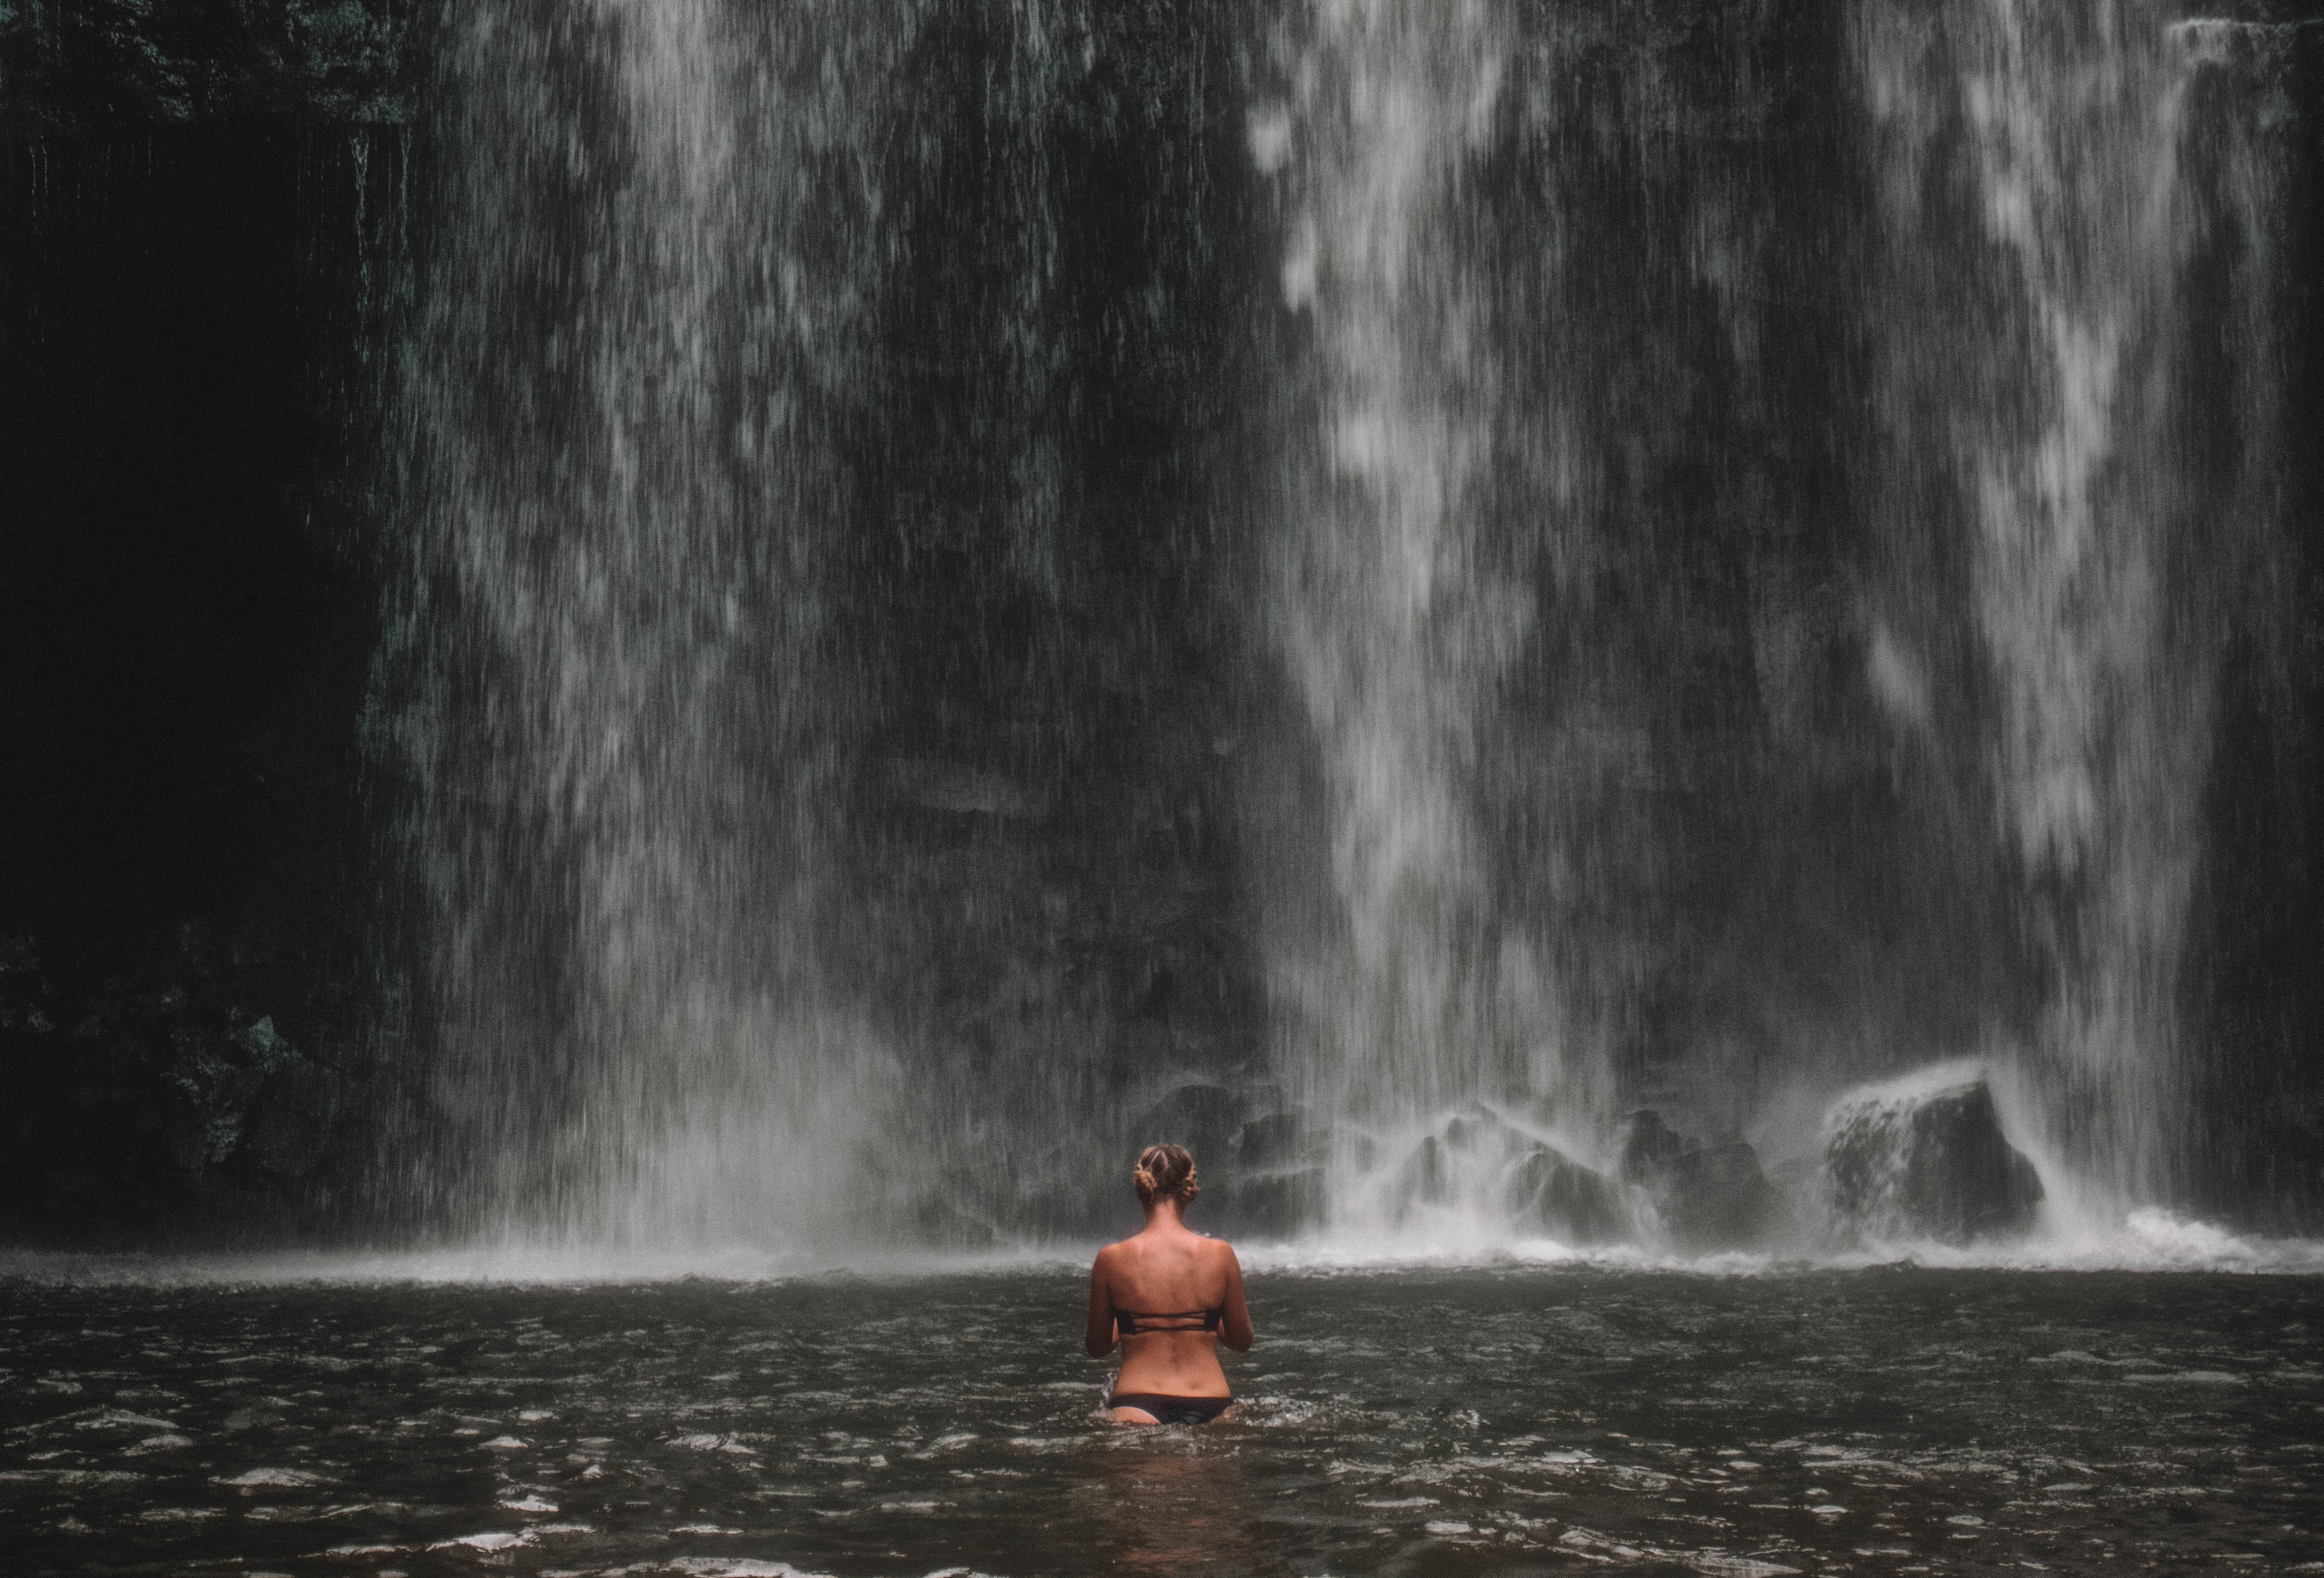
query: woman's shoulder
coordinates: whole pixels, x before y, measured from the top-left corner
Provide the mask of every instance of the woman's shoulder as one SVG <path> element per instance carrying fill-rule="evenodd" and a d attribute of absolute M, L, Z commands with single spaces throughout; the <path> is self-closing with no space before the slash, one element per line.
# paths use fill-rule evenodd
<path fill-rule="evenodd" d="M 1144 1258 L 1145 1246 L 1140 1243 L 1137 1234 L 1103 1245 L 1094 1256 L 1094 1267 L 1100 1269 L 1122 1267 Z"/>

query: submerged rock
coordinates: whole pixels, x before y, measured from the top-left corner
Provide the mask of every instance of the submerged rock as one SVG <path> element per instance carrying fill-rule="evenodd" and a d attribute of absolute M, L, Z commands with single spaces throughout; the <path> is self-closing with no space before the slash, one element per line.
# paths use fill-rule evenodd
<path fill-rule="evenodd" d="M 1953 1244 L 2030 1228 L 2044 1191 L 2031 1162 L 2006 1141 L 1992 1094 L 1982 1072 L 1948 1081 L 1911 1080 L 1853 1093 L 1835 1105 L 1827 1117 L 1824 1174 L 1826 1194 L 1837 1221 L 1856 1230 L 1893 1237 L 1921 1236 Z"/>
<path fill-rule="evenodd" d="M 1670 1240 L 1686 1248 L 1737 1248 L 1763 1239 L 1782 1216 L 1782 1198 L 1764 1175 L 1756 1150 L 1739 1139 L 1699 1142 L 1675 1131 L 1651 1109 L 1633 1114 L 1624 1145 L 1620 1169 L 1623 1179 L 1643 1190 Z"/>

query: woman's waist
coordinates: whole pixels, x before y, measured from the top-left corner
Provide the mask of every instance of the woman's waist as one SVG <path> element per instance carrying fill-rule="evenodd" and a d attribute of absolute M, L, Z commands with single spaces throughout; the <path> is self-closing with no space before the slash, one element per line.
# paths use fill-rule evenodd
<path fill-rule="evenodd" d="M 1211 1352 L 1182 1356 L 1127 1355 L 1114 1383 L 1115 1392 L 1197 1397 L 1223 1397 L 1230 1395 L 1226 1376 Z"/>
<path fill-rule="evenodd" d="M 1215 1360 L 1219 1338 L 1216 1332 L 1199 1327 L 1181 1330 L 1155 1330 L 1123 1333 L 1119 1338 L 1123 1354 L 1178 1352 L 1199 1353 Z"/>

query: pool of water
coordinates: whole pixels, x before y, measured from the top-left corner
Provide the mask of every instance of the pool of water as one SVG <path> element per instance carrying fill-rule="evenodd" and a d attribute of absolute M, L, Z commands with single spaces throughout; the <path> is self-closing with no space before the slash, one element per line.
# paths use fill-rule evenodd
<path fill-rule="evenodd" d="M 1107 1368 L 1078 1353 L 1082 1273 L 1063 1264 L 941 1276 L 591 1285 L 0 1280 L 0 1513 L 12 1573 L 458 1573 L 924 1574 L 934 1573 L 1514 1573 L 1609 1566 L 1663 1573 L 2324 1572 L 2324 1281 L 2311 1277 L 1872 1267 L 1717 1276 L 1596 1266 L 1258 1271 L 1251 1282 L 1259 1345 L 1231 1363 L 1241 1417 L 1203 1428 L 1123 1430 L 1095 1415 Z"/>

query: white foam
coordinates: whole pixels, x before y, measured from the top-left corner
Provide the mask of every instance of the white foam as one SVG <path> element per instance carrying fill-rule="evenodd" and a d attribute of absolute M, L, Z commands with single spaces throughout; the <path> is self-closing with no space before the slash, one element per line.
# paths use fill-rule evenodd
<path fill-rule="evenodd" d="M 684 1246 L 646 1250 L 625 1245 L 518 1241 L 483 1242 L 397 1250 L 302 1250 L 195 1253 L 107 1253 L 15 1249 L 0 1250 L 0 1281 L 94 1286 L 375 1285 L 381 1284 L 553 1286 L 653 1284 L 691 1279 L 746 1284 L 823 1279 L 842 1276 L 911 1278 L 996 1273 L 1085 1264 L 1096 1245 L 1031 1245 L 973 1253 L 865 1248 L 814 1252 L 734 1245 Z"/>
<path fill-rule="evenodd" d="M 1954 1246 L 1914 1238 L 1875 1239 L 1841 1251 L 1797 1245 L 1690 1254 L 1632 1243 L 1579 1246 L 1520 1234 L 1488 1216 L 1438 1213 L 1399 1230 L 1328 1232 L 1286 1239 L 1238 1242 L 1239 1258 L 1256 1273 L 1300 1275 L 1502 1267 L 1755 1276 L 1909 1262 L 1935 1268 L 2179 1271 L 2324 1276 L 2324 1240 L 2258 1237 L 2152 1206 L 2119 1212 L 2075 1198 L 2070 1208 L 2055 1203 L 2073 1191 L 2063 1170 L 2035 1153 L 2034 1161 L 2053 1196 L 2036 1229 L 2025 1238 Z M 644 1253 L 619 1248 L 491 1244 L 391 1251 L 159 1255 L 0 1251 L 0 1282 L 96 1287 L 330 1285 L 606 1286 L 694 1280 L 746 1285 L 849 1277 L 904 1280 L 1046 1272 L 1079 1274 L 1098 1247 L 1095 1240 L 1026 1244 L 981 1253 L 877 1250 L 815 1255 L 727 1246 Z"/>

